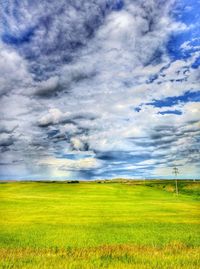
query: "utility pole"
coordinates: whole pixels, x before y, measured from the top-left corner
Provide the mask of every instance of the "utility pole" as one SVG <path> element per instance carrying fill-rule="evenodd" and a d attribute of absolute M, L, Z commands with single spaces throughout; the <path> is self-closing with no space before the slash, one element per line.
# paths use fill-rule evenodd
<path fill-rule="evenodd" d="M 178 195 L 178 187 L 177 176 L 179 173 L 179 171 L 177 167 L 174 167 L 173 170 L 173 172 L 172 172 L 175 176 L 176 192 L 176 195 Z"/>

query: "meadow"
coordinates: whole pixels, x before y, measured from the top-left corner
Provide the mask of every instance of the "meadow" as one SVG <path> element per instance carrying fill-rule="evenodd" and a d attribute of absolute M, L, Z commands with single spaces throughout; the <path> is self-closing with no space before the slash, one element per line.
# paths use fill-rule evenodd
<path fill-rule="evenodd" d="M 53 268 L 58 269 L 68 268 L 72 269 L 97 268 L 128 268 L 149 269 L 154 268 L 158 269 L 181 268 L 195 269 L 200 268 L 200 215 L 199 206 L 200 182 L 184 181 L 179 181 L 179 197 L 175 193 L 173 181 L 124 181 L 117 180 L 108 182 L 82 182 L 75 184 L 64 182 L 1 182 L 0 188 L 0 268 L 5 269 Z"/>

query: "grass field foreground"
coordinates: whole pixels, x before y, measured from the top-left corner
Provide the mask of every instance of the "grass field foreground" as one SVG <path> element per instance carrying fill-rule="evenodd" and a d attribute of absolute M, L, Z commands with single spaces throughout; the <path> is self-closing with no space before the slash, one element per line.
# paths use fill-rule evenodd
<path fill-rule="evenodd" d="M 0 184 L 1 213 L 0 224 L 1 228 L 0 237 L 0 266 L 5 269 L 10 268 L 78 268 L 174 268 L 200 268 L 200 262 L 200 223 L 199 198 L 200 186 L 199 182 L 179 182 L 180 194 L 178 198 L 174 193 L 174 183 L 166 181 L 128 182 L 113 182 L 100 184 L 96 182 L 84 182 L 77 184 L 33 182 L 16 182 Z"/>

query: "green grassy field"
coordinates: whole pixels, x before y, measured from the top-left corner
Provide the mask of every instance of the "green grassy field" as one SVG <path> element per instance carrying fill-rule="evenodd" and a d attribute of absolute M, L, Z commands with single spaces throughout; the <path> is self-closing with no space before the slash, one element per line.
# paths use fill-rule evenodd
<path fill-rule="evenodd" d="M 131 182 L 106 183 L 100 184 L 96 182 L 74 184 L 60 183 L 16 182 L 0 184 L 0 230 L 0 268 L 18 268 L 22 269 L 37 268 L 78 268 L 134 268 L 138 269 L 151 268 L 161 269 L 176 268 L 187 269 L 200 268 L 200 220 L 199 201 L 200 183 L 194 182 L 179 182 L 180 192 L 178 198 L 174 193 L 174 183 L 165 181 L 153 181 L 149 182 Z"/>

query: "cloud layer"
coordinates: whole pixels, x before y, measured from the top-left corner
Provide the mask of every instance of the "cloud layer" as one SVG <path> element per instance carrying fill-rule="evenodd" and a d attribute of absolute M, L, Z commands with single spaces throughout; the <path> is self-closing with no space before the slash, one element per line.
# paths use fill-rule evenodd
<path fill-rule="evenodd" d="M 200 51 L 198 2 L 182 0 L 158 1 L 129 0 L 57 1 L 21 1 L 3 1 L 0 5 L 0 109 L 1 116 L 0 137 L 0 172 L 1 178 L 45 179 L 49 178 L 60 179 L 88 179 L 122 177 L 132 178 L 171 177 L 172 166 L 178 166 L 184 179 L 199 177 L 200 119 L 199 67 Z"/>

